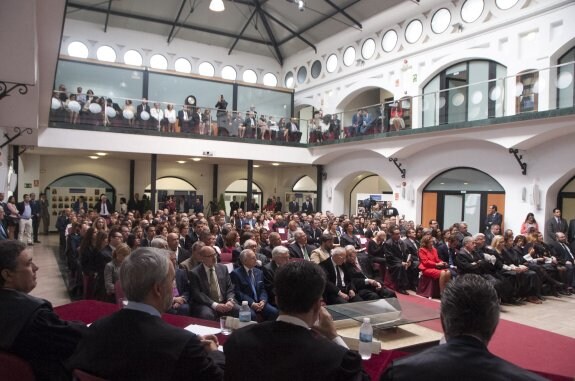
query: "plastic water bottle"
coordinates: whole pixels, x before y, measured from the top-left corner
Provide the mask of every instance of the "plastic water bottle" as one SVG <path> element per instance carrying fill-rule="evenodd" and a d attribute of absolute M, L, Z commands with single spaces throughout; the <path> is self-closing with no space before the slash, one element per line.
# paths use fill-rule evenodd
<path fill-rule="evenodd" d="M 359 340 L 359 353 L 363 360 L 367 360 L 371 358 L 372 352 L 373 329 L 370 322 L 370 318 L 364 318 L 360 329 Z"/>
<path fill-rule="evenodd" d="M 245 324 L 251 321 L 251 312 L 247 301 L 242 301 L 242 304 L 240 308 L 239 317 L 240 327 L 247 325 Z"/>

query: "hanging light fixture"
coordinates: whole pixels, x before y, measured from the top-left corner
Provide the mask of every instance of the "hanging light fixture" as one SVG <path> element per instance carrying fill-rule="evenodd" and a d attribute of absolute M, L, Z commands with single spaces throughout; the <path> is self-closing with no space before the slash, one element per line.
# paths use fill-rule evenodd
<path fill-rule="evenodd" d="M 209 7 L 210 10 L 216 12 L 220 12 L 225 10 L 225 6 L 224 5 L 223 0 L 211 0 Z"/>

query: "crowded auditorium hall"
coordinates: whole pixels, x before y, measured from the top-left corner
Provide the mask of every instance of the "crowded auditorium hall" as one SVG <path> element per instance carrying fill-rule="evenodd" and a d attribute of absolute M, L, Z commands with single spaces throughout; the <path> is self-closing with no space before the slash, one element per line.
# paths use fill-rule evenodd
<path fill-rule="evenodd" d="M 566 0 L 140 0 L 4 0 L 0 14 L 0 130 L 0 381 L 212 380 L 289 381 L 342 380 L 574 380 L 575 374 L 575 298 L 575 23 L 575 1 Z"/>

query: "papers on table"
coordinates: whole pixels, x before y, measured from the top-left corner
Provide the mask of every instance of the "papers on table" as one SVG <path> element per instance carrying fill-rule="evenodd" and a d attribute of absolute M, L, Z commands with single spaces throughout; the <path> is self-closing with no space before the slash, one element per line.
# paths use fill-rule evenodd
<path fill-rule="evenodd" d="M 200 336 L 207 335 L 213 335 L 218 334 L 222 331 L 218 328 L 216 328 L 200 325 L 193 324 L 186 326 L 185 329 L 195 334 Z"/>

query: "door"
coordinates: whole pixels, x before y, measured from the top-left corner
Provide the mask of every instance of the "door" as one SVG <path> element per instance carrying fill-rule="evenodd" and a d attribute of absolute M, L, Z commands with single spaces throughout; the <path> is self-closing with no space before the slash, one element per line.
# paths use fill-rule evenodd
<path fill-rule="evenodd" d="M 481 203 L 482 197 L 481 193 L 467 193 L 455 194 L 443 193 L 443 221 L 439 221 L 445 229 L 456 223 L 464 221 L 468 224 L 468 231 L 474 233 L 479 232 L 481 219 Z"/>

